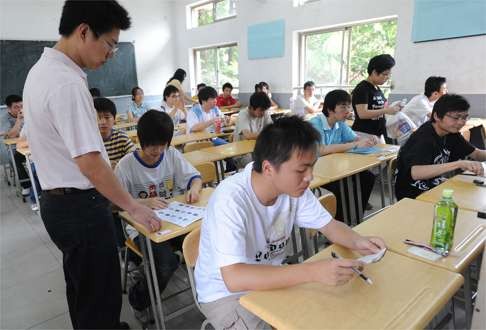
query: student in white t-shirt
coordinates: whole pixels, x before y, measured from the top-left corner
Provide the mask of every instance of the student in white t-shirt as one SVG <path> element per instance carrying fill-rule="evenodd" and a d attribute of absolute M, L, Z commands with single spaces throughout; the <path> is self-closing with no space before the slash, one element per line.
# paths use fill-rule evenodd
<path fill-rule="evenodd" d="M 296 115 L 303 116 L 309 114 L 314 114 L 320 112 L 322 109 L 322 99 L 316 98 L 314 94 L 315 90 L 315 83 L 312 81 L 307 81 L 303 87 L 303 95 L 298 95 L 293 103 L 292 108 L 292 113 Z"/>
<path fill-rule="evenodd" d="M 342 223 L 332 219 L 309 189 L 314 165 L 317 159 L 317 145 L 321 137 L 311 124 L 296 116 L 282 118 L 264 128 L 257 139 L 254 154 L 254 162 L 247 165 L 243 171 L 228 178 L 221 183 L 210 198 L 202 225 L 198 259 L 195 270 L 195 280 L 198 298 L 203 312 L 216 329 L 245 326 L 249 329 L 266 327 L 265 323 L 239 305 L 239 297 L 247 291 L 283 288 L 309 282 L 318 282 L 328 285 L 342 285 L 354 278 L 352 267 L 362 267 L 362 263 L 356 260 L 331 259 L 294 265 L 282 265 L 293 226 L 317 229 L 334 242 L 364 254 L 375 253 L 386 246 L 381 238 L 361 236 Z"/>
<path fill-rule="evenodd" d="M 424 94 L 417 95 L 408 102 L 402 110 L 402 113 L 406 114 L 415 124 L 418 127 L 430 119 L 433 107 L 435 103 L 439 98 L 447 93 L 446 78 L 437 76 L 430 76 L 425 83 Z"/>
<path fill-rule="evenodd" d="M 181 121 L 186 119 L 186 109 L 178 107 L 180 97 L 179 90 L 175 86 L 171 85 L 167 85 L 164 90 L 163 95 L 163 100 L 161 104 L 161 110 L 169 114 L 173 121 L 175 125 L 181 124 Z"/>
<path fill-rule="evenodd" d="M 200 174 L 182 155 L 179 151 L 169 145 L 173 136 L 174 126 L 172 120 L 168 114 L 155 110 L 149 110 L 139 119 L 137 127 L 137 134 L 142 148 L 126 155 L 119 161 L 115 169 L 115 173 L 124 188 L 135 198 L 152 209 L 158 209 L 168 207 L 165 198 L 171 197 L 171 190 L 174 195 L 186 193 L 186 203 L 198 202 L 202 183 Z M 169 243 L 165 242 L 158 244 L 152 244 L 159 286 L 161 293 L 169 281 L 171 276 L 178 266 L 178 260 Z M 127 232 L 130 238 L 134 240 L 135 244 L 140 246 L 139 236 L 134 227 L 127 225 Z M 149 301 L 148 297 L 144 300 Z"/>

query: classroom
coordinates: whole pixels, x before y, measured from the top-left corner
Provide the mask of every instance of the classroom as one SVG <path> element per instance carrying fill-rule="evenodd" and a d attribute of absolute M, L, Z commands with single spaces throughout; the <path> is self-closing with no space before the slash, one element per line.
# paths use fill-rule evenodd
<path fill-rule="evenodd" d="M 486 1 L 450 0 L 0 0 L 0 329 L 486 329 L 486 34 Z"/>

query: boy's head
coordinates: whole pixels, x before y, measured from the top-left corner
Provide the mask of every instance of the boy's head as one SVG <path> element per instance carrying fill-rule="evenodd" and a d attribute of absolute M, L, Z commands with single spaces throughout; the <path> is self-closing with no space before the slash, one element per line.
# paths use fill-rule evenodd
<path fill-rule="evenodd" d="M 13 117 L 17 117 L 18 114 L 22 112 L 23 105 L 22 98 L 22 97 L 18 95 L 12 94 L 13 95 L 8 95 L 5 100 L 5 103 L 8 109 L 8 111 Z"/>
<path fill-rule="evenodd" d="M 208 111 L 212 108 L 216 106 L 217 91 L 212 87 L 208 86 L 206 86 L 199 91 L 198 96 L 199 102 L 204 110 Z"/>
<path fill-rule="evenodd" d="M 375 85 L 382 85 L 388 80 L 391 75 L 391 70 L 395 64 L 395 60 L 391 55 L 387 54 L 382 54 L 374 57 L 370 59 L 367 69 L 368 74 L 370 79 L 372 80 Z"/>
<path fill-rule="evenodd" d="M 261 87 L 260 83 L 256 83 L 258 84 L 255 84 L 254 88 L 255 92 L 260 92 L 262 91 L 262 87 Z"/>
<path fill-rule="evenodd" d="M 315 87 L 315 83 L 312 81 L 308 81 L 306 82 L 305 82 L 303 87 L 304 91 L 304 96 L 306 97 L 310 97 L 314 95 Z"/>
<path fill-rule="evenodd" d="M 101 97 L 101 91 L 97 88 L 90 88 L 89 91 L 91 95 L 93 98 L 100 97 Z"/>
<path fill-rule="evenodd" d="M 167 85 L 164 90 L 163 94 L 163 98 L 166 103 L 171 107 L 175 106 L 180 97 L 179 92 L 179 91 L 175 86 L 171 85 Z"/>
<path fill-rule="evenodd" d="M 462 96 L 455 94 L 446 94 L 437 100 L 434 105 L 431 117 L 431 121 L 437 125 L 443 130 L 449 133 L 458 133 L 465 124 L 469 116 L 468 113 L 470 106 L 467 100 Z"/>
<path fill-rule="evenodd" d="M 199 94 L 199 91 L 203 88 L 207 86 L 205 83 L 199 83 L 197 86 L 197 91 Z"/>
<path fill-rule="evenodd" d="M 223 96 L 226 97 L 232 96 L 231 95 L 231 93 L 233 89 L 233 87 L 228 81 L 227 83 L 223 84 L 222 88 L 223 92 Z"/>
<path fill-rule="evenodd" d="M 446 78 L 444 77 L 436 76 L 432 76 L 428 78 L 427 79 L 425 83 L 424 93 L 431 101 L 435 101 L 447 93 Z"/>
<path fill-rule="evenodd" d="M 351 97 L 347 91 L 337 89 L 329 92 L 325 97 L 324 104 L 322 112 L 326 117 L 333 116 L 338 120 L 336 121 L 341 121 L 345 119 L 349 115 L 351 108 Z"/>
<path fill-rule="evenodd" d="M 137 135 L 144 154 L 156 161 L 159 159 L 171 142 L 173 136 L 174 128 L 173 122 L 171 118 L 167 113 L 155 110 L 152 109 L 143 114 L 140 118 L 137 125 Z"/>
<path fill-rule="evenodd" d="M 111 135 L 111 131 L 115 122 L 117 113 L 115 104 L 111 100 L 106 98 L 99 97 L 94 99 L 94 106 L 97 112 L 98 118 L 98 124 L 100 132 L 103 136 Z"/>
<path fill-rule="evenodd" d="M 284 117 L 265 127 L 257 138 L 253 156 L 254 160 L 253 167 L 254 171 L 263 175 L 270 181 L 269 189 L 274 189 L 280 194 L 287 194 L 293 197 L 298 197 L 302 195 L 308 187 L 313 178 L 312 174 L 313 166 L 317 158 L 317 146 L 320 139 L 319 133 L 313 128 L 311 124 L 296 116 Z"/>
<path fill-rule="evenodd" d="M 256 92 L 251 95 L 249 102 L 249 105 L 248 109 L 251 117 L 263 117 L 265 112 L 266 111 L 270 108 L 271 104 L 271 102 L 267 94 L 263 92 Z"/>
<path fill-rule="evenodd" d="M 143 90 L 140 87 L 136 86 L 137 87 L 133 87 L 131 92 L 132 98 L 133 101 L 137 103 L 138 103 L 142 102 L 144 94 Z"/>
<path fill-rule="evenodd" d="M 59 26 L 59 33 L 68 40 L 75 50 L 81 66 L 91 69 L 96 69 L 105 63 L 116 52 L 119 35 L 120 30 L 125 30 L 129 28 L 131 23 L 127 11 L 114 0 L 86 1 L 70 0 L 66 0 L 64 4 Z"/>
<path fill-rule="evenodd" d="M 259 83 L 261 91 L 267 94 L 271 91 L 270 90 L 269 85 L 265 82 L 263 81 Z"/>

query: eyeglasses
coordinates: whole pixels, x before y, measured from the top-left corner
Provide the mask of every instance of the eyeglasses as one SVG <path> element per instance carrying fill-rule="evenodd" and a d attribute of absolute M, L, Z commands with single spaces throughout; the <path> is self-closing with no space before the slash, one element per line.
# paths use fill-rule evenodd
<path fill-rule="evenodd" d="M 456 116 L 452 116 L 452 115 L 447 114 L 444 116 L 446 116 L 456 121 L 461 120 L 467 121 L 469 119 L 469 115 Z"/>
<path fill-rule="evenodd" d="M 105 45 L 109 51 L 111 55 L 115 55 L 119 48 L 115 46 L 117 45 L 115 44 L 116 45 L 111 45 L 107 40 L 103 39 L 101 40 L 103 40 Z"/>

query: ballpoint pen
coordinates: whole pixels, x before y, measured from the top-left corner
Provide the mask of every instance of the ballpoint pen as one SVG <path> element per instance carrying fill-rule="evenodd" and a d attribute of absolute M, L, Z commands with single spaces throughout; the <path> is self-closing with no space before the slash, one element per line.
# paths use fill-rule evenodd
<path fill-rule="evenodd" d="M 373 282 L 370 278 L 365 275 L 360 271 L 354 267 L 351 267 L 352 270 L 363 280 L 368 284 L 371 285 L 373 284 Z M 333 252 L 331 252 L 331 256 L 335 259 L 343 259 L 337 253 Z"/>
<path fill-rule="evenodd" d="M 440 252 L 432 247 L 424 243 L 416 242 L 409 239 L 406 239 L 402 242 L 405 244 L 418 247 L 423 248 L 427 250 L 437 254 L 443 257 L 447 257 L 449 253 L 447 251 L 445 252 Z"/>

